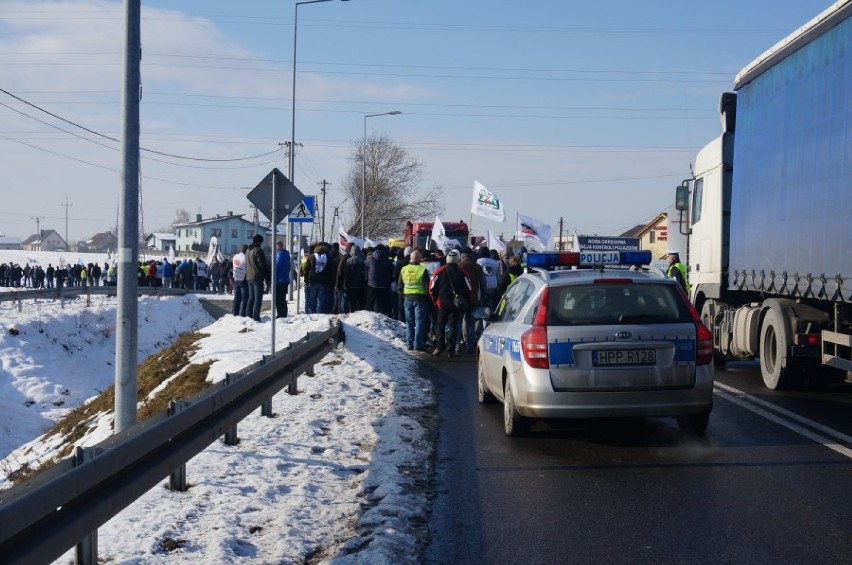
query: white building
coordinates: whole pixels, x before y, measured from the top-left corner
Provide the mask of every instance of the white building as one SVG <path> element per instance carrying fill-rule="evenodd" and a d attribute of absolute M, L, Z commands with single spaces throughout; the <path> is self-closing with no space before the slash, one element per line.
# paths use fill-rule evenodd
<path fill-rule="evenodd" d="M 243 218 L 243 215 L 235 215 L 230 211 L 225 215 L 217 214 L 214 218 L 203 219 L 201 214 L 197 214 L 195 222 L 175 224 L 175 252 L 182 255 L 196 253 L 200 254 L 207 253 L 211 237 L 216 237 L 222 253 L 226 255 L 237 254 L 240 244 L 250 244 L 255 232 L 255 224 Z M 266 229 L 258 226 L 258 231 L 265 233 Z"/>

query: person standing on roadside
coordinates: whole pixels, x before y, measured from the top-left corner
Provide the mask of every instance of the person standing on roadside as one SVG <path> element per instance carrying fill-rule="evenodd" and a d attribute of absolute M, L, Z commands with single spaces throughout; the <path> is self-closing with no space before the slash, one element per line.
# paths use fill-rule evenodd
<path fill-rule="evenodd" d="M 427 330 L 429 297 L 428 292 L 429 280 L 429 274 L 426 268 L 421 265 L 422 255 L 420 251 L 414 250 L 409 256 L 409 262 L 399 270 L 398 291 L 403 297 L 405 315 L 407 345 L 409 350 L 415 350 L 420 351 L 424 349 Z"/>
<path fill-rule="evenodd" d="M 246 277 L 248 281 L 249 289 L 249 301 L 247 309 L 247 313 L 255 322 L 261 322 L 260 314 L 264 289 L 264 283 L 270 281 L 270 264 L 262 248 L 263 236 L 257 233 L 253 238 L 252 243 L 249 247 L 246 256 Z"/>
<path fill-rule="evenodd" d="M 275 317 L 280 318 L 287 317 L 288 313 L 287 306 L 287 293 L 290 282 L 290 275 L 291 261 L 289 251 L 284 248 L 283 242 L 279 241 L 276 244 L 275 266 L 276 268 L 276 294 Z"/>
<path fill-rule="evenodd" d="M 448 253 L 445 265 L 436 271 L 430 284 L 429 293 L 438 310 L 434 355 L 439 357 L 446 346 L 449 357 L 455 355 L 455 351 L 457 323 L 458 316 L 464 312 L 469 307 L 471 300 L 471 289 L 470 280 L 459 267 L 460 255 L 459 250 L 453 249 Z"/>
<path fill-rule="evenodd" d="M 249 297 L 249 286 L 246 277 L 246 252 L 248 248 L 248 244 L 242 244 L 238 253 L 232 258 L 234 283 L 232 315 L 246 317 Z"/>

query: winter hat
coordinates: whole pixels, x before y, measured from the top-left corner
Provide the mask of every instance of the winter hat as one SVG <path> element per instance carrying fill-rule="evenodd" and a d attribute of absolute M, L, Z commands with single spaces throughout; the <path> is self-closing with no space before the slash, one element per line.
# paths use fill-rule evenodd
<path fill-rule="evenodd" d="M 447 254 L 446 262 L 449 263 L 458 263 L 460 259 L 460 254 L 458 250 L 454 249 Z"/>
<path fill-rule="evenodd" d="M 261 244 L 263 241 L 263 236 L 259 234 L 255 234 L 252 240 L 254 244 Z"/>

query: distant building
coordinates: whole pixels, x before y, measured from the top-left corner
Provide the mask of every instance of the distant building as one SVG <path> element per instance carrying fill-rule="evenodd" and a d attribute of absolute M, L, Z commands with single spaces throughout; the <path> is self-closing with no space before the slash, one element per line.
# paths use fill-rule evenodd
<path fill-rule="evenodd" d="M 212 218 L 204 219 L 198 214 L 195 222 L 182 223 L 174 225 L 176 243 L 175 252 L 181 255 L 207 253 L 211 237 L 216 237 L 221 251 L 225 255 L 237 254 L 239 245 L 250 242 L 255 233 L 255 224 L 243 218 L 243 215 L 235 215 L 230 211 L 225 215 L 217 215 Z M 258 227 L 262 234 L 266 233 L 266 228 Z M 265 236 L 265 245 L 270 244 Z"/>
<path fill-rule="evenodd" d="M 628 237 L 639 238 L 640 242 L 640 249 L 652 251 L 652 259 L 660 259 L 666 254 L 670 247 L 669 234 L 669 225 L 668 214 L 664 212 L 659 214 L 648 223 L 638 225 L 623 233 L 618 237 Z"/>
<path fill-rule="evenodd" d="M 94 234 L 89 240 L 80 242 L 78 245 L 77 251 L 82 252 L 102 252 L 115 251 L 118 244 L 118 239 L 116 235 L 109 231 Z"/>
<path fill-rule="evenodd" d="M 22 250 L 22 240 L 18 237 L 8 236 L 3 233 L 0 237 L 0 250 Z"/>
<path fill-rule="evenodd" d="M 150 233 L 145 240 L 147 250 L 153 250 L 168 251 L 169 247 L 171 247 L 177 251 L 177 239 L 175 234 L 167 233 Z"/>
<path fill-rule="evenodd" d="M 66 242 L 55 230 L 41 230 L 41 234 L 34 234 L 25 239 L 21 245 L 21 249 L 28 251 L 55 251 L 68 249 Z"/>

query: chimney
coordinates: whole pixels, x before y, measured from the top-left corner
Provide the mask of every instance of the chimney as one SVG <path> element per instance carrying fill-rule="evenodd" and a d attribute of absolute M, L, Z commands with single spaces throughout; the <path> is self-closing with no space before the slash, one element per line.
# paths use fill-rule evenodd
<path fill-rule="evenodd" d="M 196 222 L 201 222 L 202 220 L 202 214 L 196 214 Z"/>

